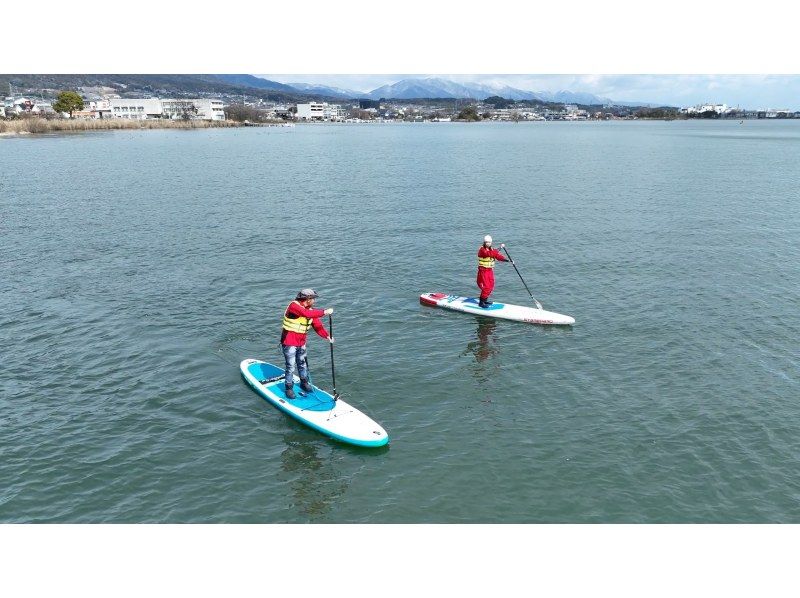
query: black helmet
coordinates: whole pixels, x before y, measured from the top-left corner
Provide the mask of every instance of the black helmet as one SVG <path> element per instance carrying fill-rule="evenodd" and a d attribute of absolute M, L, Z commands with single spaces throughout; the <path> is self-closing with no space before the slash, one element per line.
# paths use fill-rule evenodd
<path fill-rule="evenodd" d="M 304 288 L 298 292 L 296 299 L 299 300 L 303 300 L 311 298 L 315 298 L 319 297 L 315 290 L 308 288 Z"/>

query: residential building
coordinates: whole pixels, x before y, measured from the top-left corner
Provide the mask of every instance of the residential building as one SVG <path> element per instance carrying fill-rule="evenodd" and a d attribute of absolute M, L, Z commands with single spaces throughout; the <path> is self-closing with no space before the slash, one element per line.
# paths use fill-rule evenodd
<path fill-rule="evenodd" d="M 35 100 L 22 97 L 16 98 L 10 97 L 7 98 L 5 103 L 6 111 L 9 115 L 12 114 L 18 115 L 24 113 L 34 113 Z"/>
<path fill-rule="evenodd" d="M 50 102 L 22 97 L 18 98 L 8 97 L 5 101 L 5 113 L 7 116 L 13 114 L 17 115 L 25 113 L 34 114 L 55 114 Z"/>
<path fill-rule="evenodd" d="M 333 104 L 329 104 L 323 103 L 323 110 L 324 120 L 333 121 L 344 121 L 347 116 L 347 110 L 343 109 L 340 105 Z"/>
<path fill-rule="evenodd" d="M 86 102 L 82 111 L 74 111 L 72 115 L 73 118 L 104 119 L 111 118 L 111 108 L 109 100 L 98 100 Z"/>
<path fill-rule="evenodd" d="M 545 120 L 543 116 L 536 112 L 527 111 L 523 111 L 521 114 L 522 119 L 525 120 L 540 121 Z"/>
<path fill-rule="evenodd" d="M 518 110 L 509 108 L 494 108 L 488 111 L 492 120 L 496 120 L 505 121 L 518 119 L 520 118 Z"/>
<path fill-rule="evenodd" d="M 41 100 L 35 102 L 32 112 L 40 114 L 49 114 L 54 115 L 55 111 L 52 106 L 52 102 L 42 101 Z"/>
<path fill-rule="evenodd" d="M 563 120 L 568 120 L 572 121 L 577 120 L 588 120 L 590 114 L 585 110 L 579 109 L 577 105 L 565 104 L 562 112 L 563 116 Z"/>
<path fill-rule="evenodd" d="M 271 110 L 272 114 L 267 114 L 270 116 L 287 120 L 291 120 L 294 116 L 291 108 L 287 106 L 274 106 Z"/>
<path fill-rule="evenodd" d="M 774 118 L 791 118 L 791 111 L 787 109 L 767 109 L 765 112 L 765 118 L 771 119 Z"/>
<path fill-rule="evenodd" d="M 706 104 L 700 104 L 683 109 L 683 112 L 690 114 L 700 114 L 708 112 L 714 112 L 719 115 L 731 112 L 733 109 L 724 104 L 704 103 Z"/>

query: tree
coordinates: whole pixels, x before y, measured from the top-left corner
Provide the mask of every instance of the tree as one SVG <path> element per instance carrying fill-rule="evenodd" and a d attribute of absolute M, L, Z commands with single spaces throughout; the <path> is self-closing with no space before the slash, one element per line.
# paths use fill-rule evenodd
<path fill-rule="evenodd" d="M 506 99 L 499 96 L 490 96 L 484 100 L 484 103 L 494 106 L 496 109 L 501 108 L 507 108 L 512 106 L 516 103 L 512 100 Z"/>
<path fill-rule="evenodd" d="M 62 113 L 67 112 L 71 118 L 74 111 L 78 111 L 84 109 L 84 102 L 81 96 L 77 93 L 73 91 L 62 91 L 57 97 L 56 101 L 53 105 L 53 109 L 57 112 Z"/>
<path fill-rule="evenodd" d="M 639 109 L 635 112 L 635 116 L 642 119 L 661 119 L 670 120 L 679 118 L 680 114 L 677 109 L 668 107 L 656 107 L 652 108 L 644 107 Z"/>
<path fill-rule="evenodd" d="M 460 111 L 457 117 L 459 120 L 474 121 L 479 121 L 480 117 L 475 107 L 473 106 L 467 106 Z"/>
<path fill-rule="evenodd" d="M 356 118 L 360 120 L 374 120 L 374 114 L 366 110 L 357 108 L 351 108 L 348 115 L 352 118 Z"/>
<path fill-rule="evenodd" d="M 197 116 L 198 112 L 197 108 L 193 102 L 189 100 L 179 101 L 176 106 L 176 112 L 178 116 L 181 120 L 191 120 Z"/>
<path fill-rule="evenodd" d="M 720 115 L 716 111 L 712 110 L 708 110 L 698 113 L 697 112 L 693 113 L 689 113 L 686 115 L 690 118 L 709 119 L 717 119 Z"/>
<path fill-rule="evenodd" d="M 239 122 L 249 121 L 250 122 L 261 122 L 263 119 L 263 115 L 262 111 L 254 107 L 243 104 L 232 104 L 225 107 L 225 115 L 228 120 L 233 120 Z"/>

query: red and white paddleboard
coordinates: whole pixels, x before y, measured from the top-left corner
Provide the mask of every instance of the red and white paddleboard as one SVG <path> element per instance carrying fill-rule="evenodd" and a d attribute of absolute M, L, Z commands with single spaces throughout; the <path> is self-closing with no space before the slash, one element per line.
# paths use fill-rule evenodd
<path fill-rule="evenodd" d="M 496 302 L 485 308 L 479 307 L 479 299 L 441 293 L 425 293 L 420 296 L 420 304 L 489 317 L 498 318 L 543 325 L 572 325 L 576 322 L 573 317 L 541 309 L 530 307 Z"/>

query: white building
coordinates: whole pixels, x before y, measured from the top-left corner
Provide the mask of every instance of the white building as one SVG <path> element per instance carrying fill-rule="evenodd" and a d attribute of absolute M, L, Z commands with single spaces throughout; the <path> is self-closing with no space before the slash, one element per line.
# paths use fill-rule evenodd
<path fill-rule="evenodd" d="M 347 110 L 344 109 L 339 105 L 323 103 L 323 109 L 324 119 L 330 121 L 344 121 L 347 116 Z"/>
<path fill-rule="evenodd" d="M 311 102 L 312 103 L 300 104 L 297 105 L 297 119 L 308 121 L 342 121 L 346 119 L 348 112 L 339 105 L 334 104 Z"/>
<path fill-rule="evenodd" d="M 185 119 L 196 119 L 198 112 L 193 100 L 188 99 L 161 99 L 162 114 L 162 118 L 174 120 Z"/>
<path fill-rule="evenodd" d="M 519 111 L 515 109 L 509 108 L 494 108 L 489 111 L 491 119 L 503 121 L 512 120 L 519 117 Z"/>
<path fill-rule="evenodd" d="M 765 118 L 786 118 L 790 116 L 791 112 L 789 109 L 767 109 L 765 112 Z"/>
<path fill-rule="evenodd" d="M 221 100 L 213 99 L 195 99 L 197 100 L 192 100 L 197 110 L 197 118 L 204 120 L 224 120 L 225 118 L 223 102 Z"/>
<path fill-rule="evenodd" d="M 109 100 L 112 117 L 139 120 L 156 118 L 177 119 L 224 120 L 224 109 L 222 100 L 212 99 L 161 99 L 157 98 L 139 99 L 127 99 L 113 98 Z"/>
<path fill-rule="evenodd" d="M 42 101 L 41 100 L 35 102 L 33 109 L 33 113 L 46 114 L 55 114 L 55 111 L 52 106 L 52 102 Z"/>
<path fill-rule="evenodd" d="M 89 101 L 85 103 L 83 110 L 73 112 L 73 118 L 104 119 L 111 118 L 111 106 L 108 100 Z"/>
<path fill-rule="evenodd" d="M 214 99 L 164 99 L 162 102 L 163 118 L 176 119 L 225 120 L 223 101 Z"/>
<path fill-rule="evenodd" d="M 700 114 L 706 112 L 714 112 L 718 114 L 725 114 L 730 112 L 733 110 L 725 104 L 721 104 L 705 103 L 685 108 L 684 111 L 689 114 L 695 113 Z"/>
<path fill-rule="evenodd" d="M 97 101 L 93 101 L 89 103 L 91 110 L 97 115 L 96 118 L 111 118 L 111 105 L 109 100 L 99 100 Z"/>
<path fill-rule="evenodd" d="M 157 98 L 135 99 L 109 99 L 112 118 L 121 118 L 133 120 L 143 120 L 151 118 L 161 118 L 163 114 L 163 109 L 161 100 Z"/>
<path fill-rule="evenodd" d="M 310 121 L 315 120 L 324 120 L 325 118 L 324 113 L 326 104 L 321 103 L 311 102 L 312 103 L 298 104 L 297 107 L 297 119 L 300 120 Z"/>

